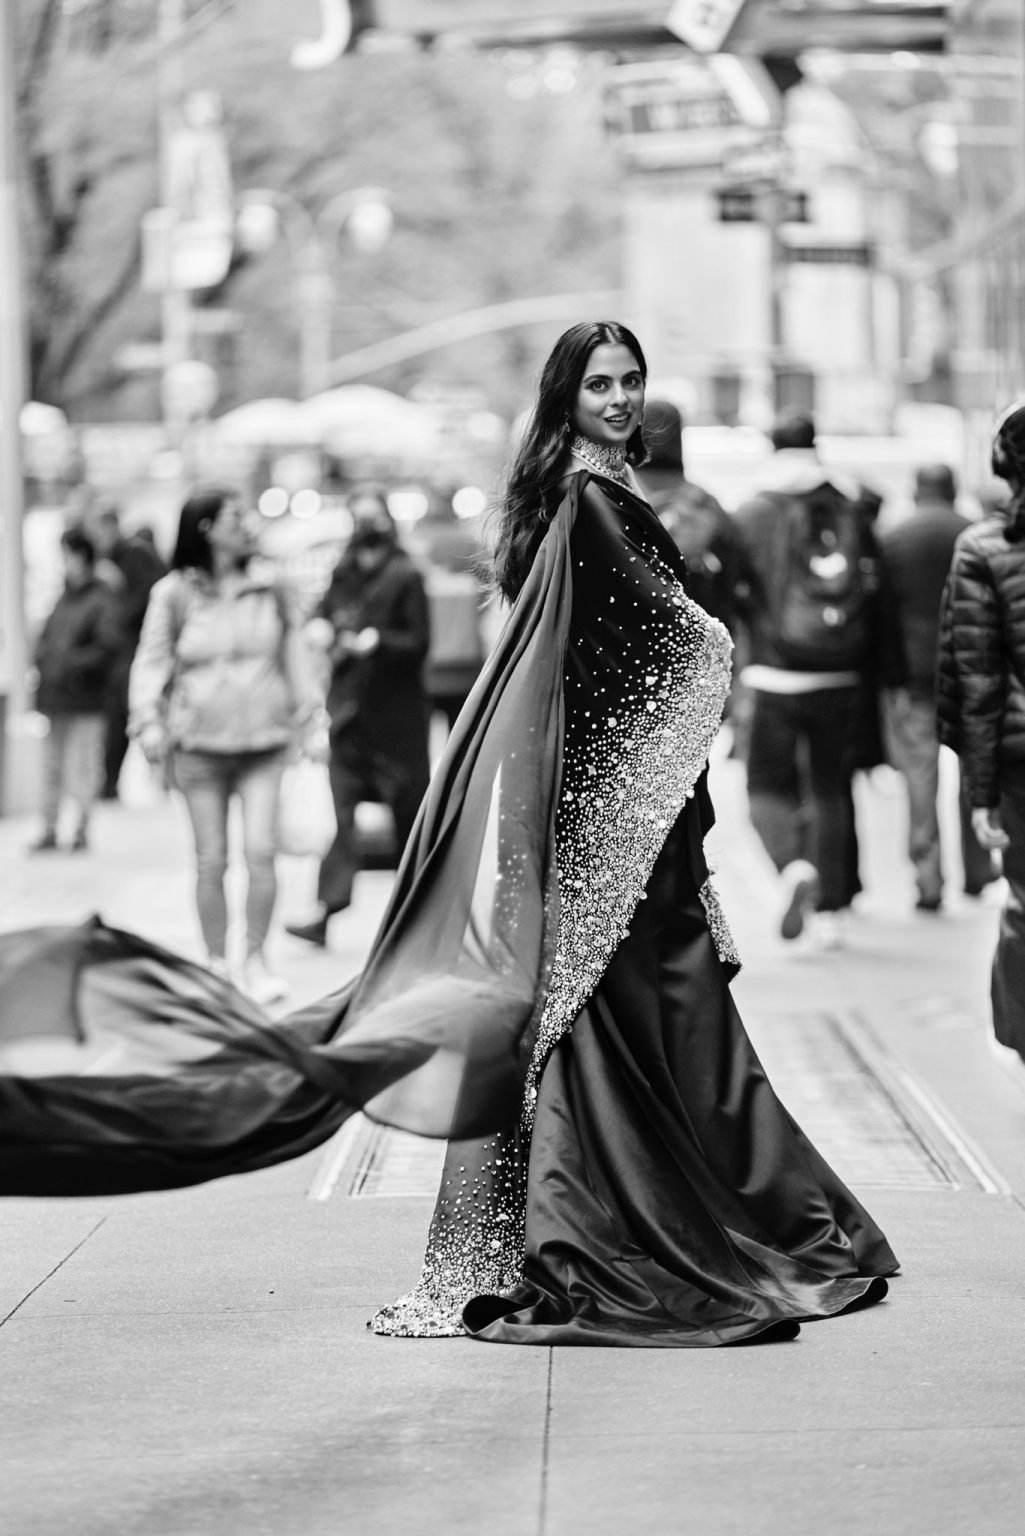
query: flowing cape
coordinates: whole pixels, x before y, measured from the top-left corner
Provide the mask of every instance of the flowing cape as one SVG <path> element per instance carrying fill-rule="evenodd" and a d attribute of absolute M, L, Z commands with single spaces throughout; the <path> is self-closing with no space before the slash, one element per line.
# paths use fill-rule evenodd
<path fill-rule="evenodd" d="M 389 905 L 362 974 L 342 990 L 273 1023 L 228 983 L 158 946 L 92 919 L 79 927 L 41 928 L 0 936 L 0 1191 L 12 1194 L 85 1195 L 185 1185 L 269 1165 L 299 1155 L 326 1139 L 357 1109 L 383 1122 L 435 1138 L 471 1137 L 502 1129 L 517 1119 L 555 947 L 559 911 L 554 825 L 560 775 L 563 720 L 563 667 L 572 603 L 570 539 L 585 478 L 573 477 L 510 618 L 448 742 L 400 865 Z"/>

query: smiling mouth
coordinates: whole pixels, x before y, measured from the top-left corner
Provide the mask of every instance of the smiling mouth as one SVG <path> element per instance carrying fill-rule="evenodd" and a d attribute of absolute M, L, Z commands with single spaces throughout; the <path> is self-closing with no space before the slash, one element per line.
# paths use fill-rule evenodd
<path fill-rule="evenodd" d="M 615 426 L 619 426 L 627 424 L 631 418 L 629 413 L 621 413 L 614 415 L 608 415 L 604 418 L 608 424 Z"/>

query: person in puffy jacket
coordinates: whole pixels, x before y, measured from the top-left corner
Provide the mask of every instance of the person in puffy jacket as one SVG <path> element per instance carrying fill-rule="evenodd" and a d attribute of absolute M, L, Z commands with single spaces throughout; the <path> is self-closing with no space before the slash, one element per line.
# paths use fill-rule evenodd
<path fill-rule="evenodd" d="M 251 562 L 255 551 L 251 519 L 238 493 L 215 487 L 191 495 L 183 505 L 170 573 L 153 586 L 130 678 L 130 732 L 151 762 L 166 764 L 169 778 L 185 798 L 195 843 L 198 917 L 211 968 L 228 975 L 226 893 L 229 803 L 236 798 L 242 810 L 243 850 L 248 873 L 246 955 L 239 983 L 255 1000 L 265 1005 L 281 1000 L 288 988 L 267 970 L 263 952 L 276 898 L 275 850 L 278 801 L 287 748 L 299 737 L 312 748 L 323 710 L 299 628 L 299 616 L 291 593 Z"/>
<path fill-rule="evenodd" d="M 997 423 L 992 450 L 992 469 L 1011 489 L 1009 508 L 969 527 L 958 539 L 944 594 L 937 685 L 939 739 L 958 753 L 972 811 L 972 825 L 983 848 L 1001 851 L 1008 890 L 992 971 L 991 992 L 996 1039 L 1025 1057 L 1025 400 L 1018 400 Z"/>
<path fill-rule="evenodd" d="M 103 772 L 104 700 L 122 641 L 115 604 L 107 588 L 95 576 L 95 547 L 85 531 L 74 526 L 65 531 L 61 541 L 65 575 L 65 589 L 44 624 L 36 644 L 34 659 L 37 674 L 36 707 L 49 721 L 44 770 L 43 830 L 30 851 L 43 852 L 58 849 L 58 817 L 65 794 L 75 807 L 75 823 L 70 846 L 73 852 L 87 849 L 89 816 L 101 786 Z"/>

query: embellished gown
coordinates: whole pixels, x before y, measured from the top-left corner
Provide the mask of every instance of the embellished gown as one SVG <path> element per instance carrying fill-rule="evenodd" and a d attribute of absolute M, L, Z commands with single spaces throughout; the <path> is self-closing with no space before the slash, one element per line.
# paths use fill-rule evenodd
<path fill-rule="evenodd" d="M 799 1323 L 878 1300 L 898 1265 L 881 1232 L 775 1098 L 728 992 L 737 957 L 709 880 L 701 842 L 713 819 L 704 770 L 729 685 L 727 632 L 686 597 L 682 559 L 647 504 L 611 479 L 574 473 L 504 633 L 458 722 L 424 803 L 364 973 L 340 992 L 271 1025 L 225 983 L 144 941 L 99 924 L 0 937 L 0 1193 L 83 1194 L 184 1184 L 267 1165 L 309 1150 L 359 1108 L 377 1120 L 450 1141 L 419 1284 L 372 1320 L 376 1331 L 417 1337 L 467 1333 L 490 1342 L 691 1347 L 793 1336 Z"/>

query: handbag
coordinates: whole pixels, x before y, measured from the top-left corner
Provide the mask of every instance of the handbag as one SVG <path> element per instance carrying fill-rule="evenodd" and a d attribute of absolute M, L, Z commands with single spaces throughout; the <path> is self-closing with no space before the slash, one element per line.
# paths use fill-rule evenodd
<path fill-rule="evenodd" d="M 304 756 L 286 766 L 282 777 L 279 800 L 277 851 L 287 855 L 323 857 L 334 840 L 337 826 L 327 764 Z"/>

